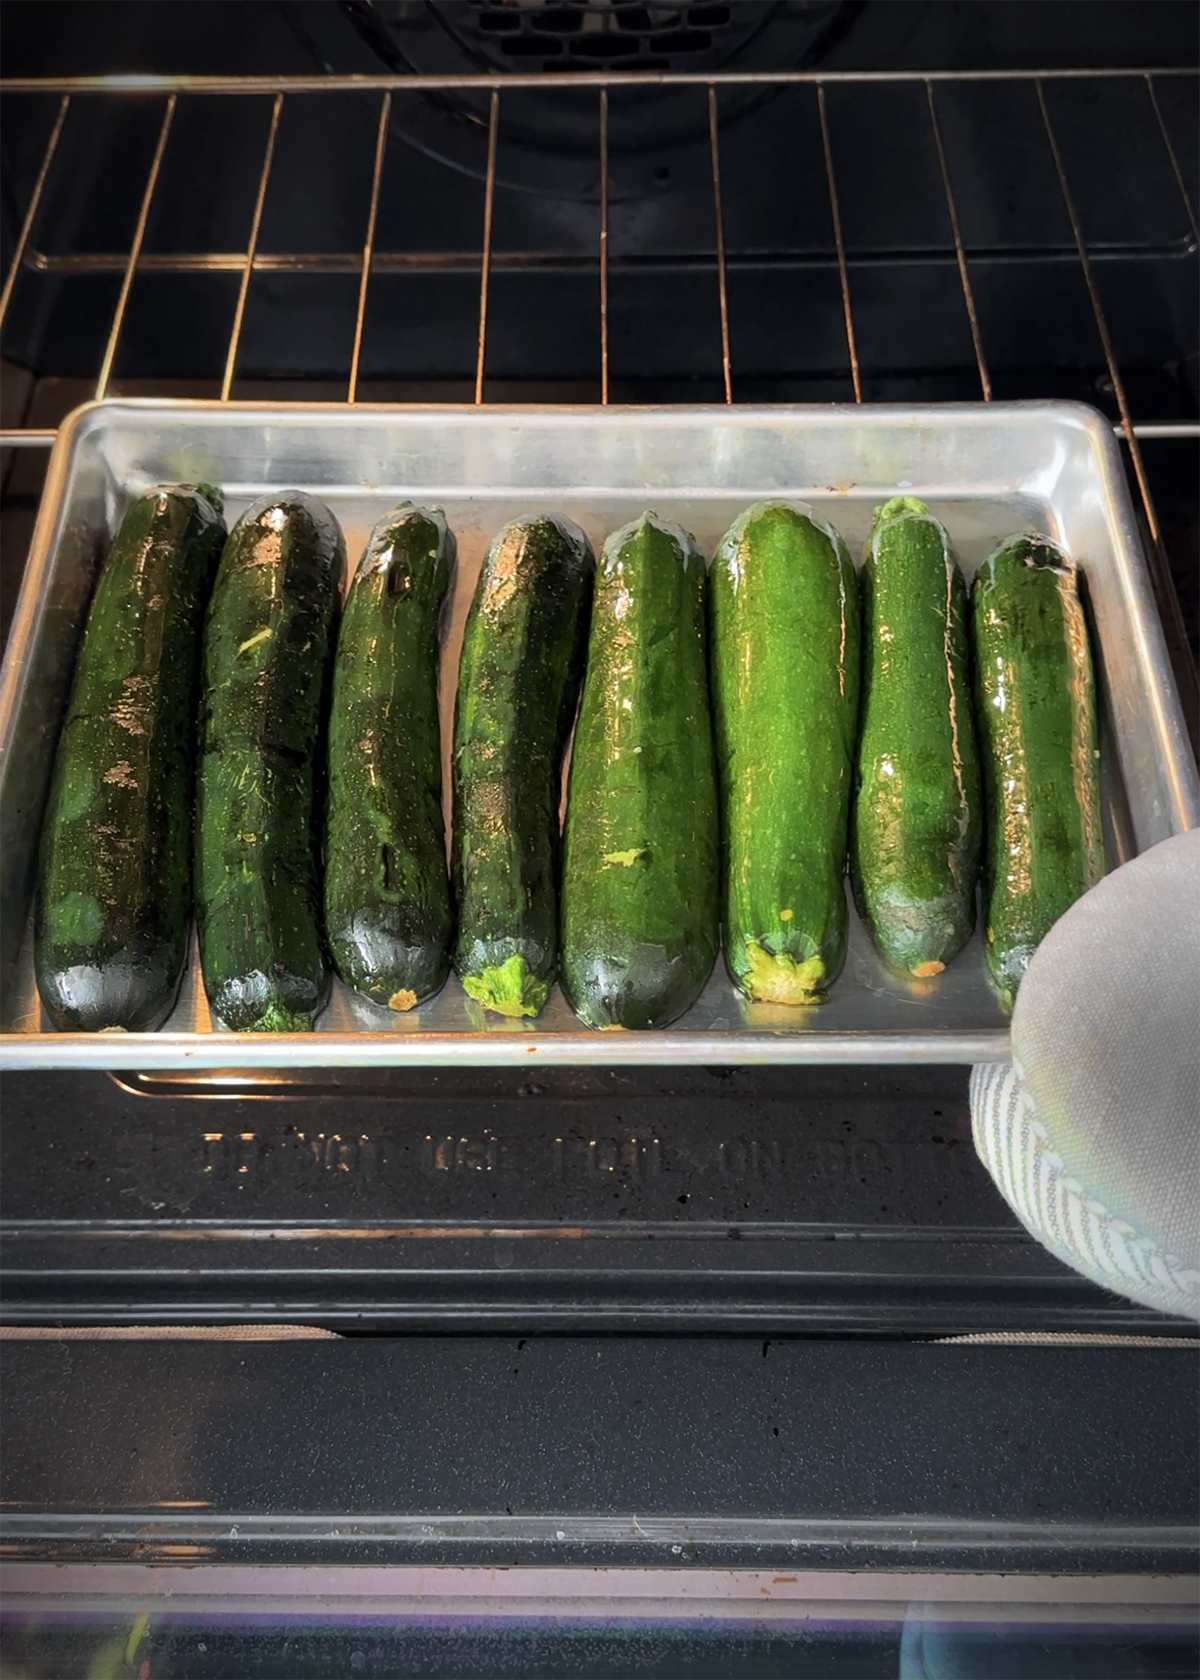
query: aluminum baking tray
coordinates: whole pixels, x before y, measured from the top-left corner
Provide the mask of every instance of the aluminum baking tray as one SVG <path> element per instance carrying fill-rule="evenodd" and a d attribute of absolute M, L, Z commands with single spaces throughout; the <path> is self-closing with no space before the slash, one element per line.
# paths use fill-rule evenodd
<path fill-rule="evenodd" d="M 1200 821 L 1200 793 L 1111 426 L 1090 407 L 1056 402 L 983 405 L 609 408 L 389 407 L 115 400 L 81 407 L 59 431 L 0 684 L 0 1066 L 143 1068 L 393 1064 L 679 1063 L 985 1061 L 1007 1054 L 1008 1028 L 986 981 L 979 936 L 936 982 L 905 982 L 886 971 L 853 914 L 847 965 L 827 1004 L 803 1011 L 742 1002 L 719 966 L 697 1006 L 670 1030 L 613 1037 L 581 1029 L 557 990 L 538 1021 L 516 1024 L 482 1014 L 453 980 L 434 1002 L 405 1016 L 376 1009 L 335 983 L 332 1001 L 310 1034 L 270 1036 L 214 1032 L 194 958 L 174 1013 L 159 1033 L 78 1035 L 50 1031 L 33 983 L 28 924 L 37 837 L 55 742 L 95 567 L 131 496 L 158 482 L 218 482 L 231 520 L 262 492 L 300 486 L 324 498 L 342 521 L 352 571 L 373 521 L 402 497 L 441 505 L 458 537 L 459 561 L 442 665 L 443 751 L 448 751 L 455 672 L 465 613 L 488 540 L 506 519 L 550 510 L 574 517 L 595 542 L 648 506 L 692 530 L 707 555 L 738 512 L 763 496 L 795 496 L 817 505 L 859 553 L 876 502 L 903 490 L 922 496 L 947 525 L 968 577 L 1000 538 L 1031 525 L 1051 533 L 1085 568 L 1099 654 L 1105 828 L 1110 866 Z"/>

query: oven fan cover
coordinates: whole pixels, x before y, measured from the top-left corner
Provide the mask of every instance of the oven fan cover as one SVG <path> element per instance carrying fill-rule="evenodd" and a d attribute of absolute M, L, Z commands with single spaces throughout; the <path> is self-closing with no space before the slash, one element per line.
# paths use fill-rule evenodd
<path fill-rule="evenodd" d="M 677 0 L 672 4 L 632 4 L 627 0 L 428 0 L 421 6 L 406 0 L 342 0 L 342 9 L 363 41 L 386 67 L 399 73 L 451 74 L 569 72 L 709 72 L 816 67 L 846 34 L 864 8 L 864 0 L 742 0 L 718 5 L 706 0 Z M 610 148 L 616 153 L 683 145 L 708 135 L 702 89 L 614 91 L 621 104 L 620 122 L 613 125 Z M 588 101 L 548 90 L 526 95 L 518 122 L 506 116 L 506 139 L 533 149 L 595 152 L 595 118 Z M 468 121 L 486 121 L 486 94 L 454 93 L 435 96 L 435 106 Z M 744 88 L 722 94 L 721 117 L 723 127 L 777 90 Z"/>
<path fill-rule="evenodd" d="M 726 68 L 748 44 L 792 8 L 771 0 L 741 0 L 736 4 L 714 4 L 699 0 L 679 0 L 673 4 L 631 4 L 616 0 L 490 0 L 468 0 L 458 4 L 442 2 L 429 8 L 438 14 L 445 32 L 469 55 L 497 69 L 593 67 L 609 70 L 712 70 Z M 372 8 L 384 18 L 406 11 L 403 0 L 391 0 Z M 815 14 L 835 9 L 819 0 L 800 9 Z"/>

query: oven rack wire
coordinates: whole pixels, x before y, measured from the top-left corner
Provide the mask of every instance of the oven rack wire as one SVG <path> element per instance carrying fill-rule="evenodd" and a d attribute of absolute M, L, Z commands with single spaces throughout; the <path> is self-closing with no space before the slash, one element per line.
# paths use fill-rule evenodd
<path fill-rule="evenodd" d="M 1095 276 L 1093 262 L 1046 95 L 1046 85 L 1073 82 L 1141 82 L 1195 243 L 1200 243 L 1197 215 L 1158 97 L 1162 79 L 1200 76 L 1191 68 L 854 72 L 775 71 L 703 73 L 605 72 L 445 75 L 199 76 L 162 74 L 0 79 L 2 96 L 58 96 L 57 112 L 33 184 L 0 295 L 1 330 L 21 273 L 121 274 L 120 284 L 92 394 L 99 400 L 109 394 L 134 280 L 139 273 L 238 273 L 239 283 L 220 386 L 220 401 L 232 400 L 248 294 L 255 273 L 303 271 L 357 275 L 358 285 L 345 403 L 358 400 L 363 329 L 372 278 L 412 259 L 376 248 L 377 215 L 393 104 L 417 95 L 453 91 L 487 95 L 487 156 L 479 250 L 459 257 L 460 266 L 479 272 L 473 402 L 485 403 L 489 290 L 494 266 L 492 231 L 501 107 L 506 91 L 565 89 L 598 102 L 598 231 L 596 253 L 601 404 L 610 402 L 609 89 L 704 89 L 706 96 L 723 393 L 726 404 L 734 402 L 735 348 L 731 340 L 718 95 L 723 90 L 792 86 L 811 88 L 815 96 L 854 402 L 865 400 L 835 154 L 826 107 L 826 89 L 841 84 L 915 84 L 923 88 L 982 402 L 992 400 L 992 382 L 938 107 L 938 89 L 949 83 L 1031 84 L 1070 227 L 1118 416 L 1114 429 L 1124 443 L 1150 541 L 1151 565 L 1170 643 L 1187 646 L 1141 446 L 1143 439 L 1200 437 L 1200 421 L 1157 422 L 1133 414 Z M 294 95 L 379 94 L 365 233 L 361 249 L 321 254 L 260 252 L 259 236 L 285 100 Z M 143 252 L 144 238 L 172 128 L 182 100 L 247 95 L 270 101 L 270 115 L 245 250 L 160 254 Z M 34 242 L 62 131 L 74 101 L 97 98 L 163 102 L 159 127 L 128 252 L 50 254 Z M 48 448 L 56 436 L 55 428 L 19 426 L 0 430 L 0 447 Z"/>

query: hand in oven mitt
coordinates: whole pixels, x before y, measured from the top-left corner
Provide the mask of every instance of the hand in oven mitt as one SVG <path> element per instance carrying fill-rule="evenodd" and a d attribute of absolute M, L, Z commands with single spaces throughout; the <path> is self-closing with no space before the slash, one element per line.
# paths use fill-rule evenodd
<path fill-rule="evenodd" d="M 1058 921 L 1035 954 L 1021 984 L 1012 1021 L 1013 1062 L 974 1067 L 970 1086 L 975 1147 L 995 1182 L 1028 1231 L 1064 1262 L 1102 1286 L 1166 1313 L 1200 1318 L 1200 829 L 1160 843 L 1105 878 Z"/>

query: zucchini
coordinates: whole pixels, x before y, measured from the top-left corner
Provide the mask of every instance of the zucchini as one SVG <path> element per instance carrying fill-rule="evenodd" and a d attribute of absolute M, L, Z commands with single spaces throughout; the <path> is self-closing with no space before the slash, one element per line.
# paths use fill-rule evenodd
<path fill-rule="evenodd" d="M 332 959 L 341 980 L 376 1003 L 404 1011 L 437 992 L 446 980 L 453 927 L 442 808 L 438 683 L 439 621 L 457 549 L 442 513 L 403 504 L 379 522 L 371 534 L 345 604 L 334 663 L 328 761 L 329 768 L 324 891 L 325 926 Z"/>
<path fill-rule="evenodd" d="M 485 558 L 466 624 L 458 680 L 453 756 L 453 873 L 459 917 L 452 963 L 469 997 L 485 1007 L 508 1017 L 536 1016 L 548 997 L 558 967 L 558 881 L 562 763 L 577 705 L 596 562 L 583 531 L 566 519 L 541 517 L 510 522 L 495 538 Z"/>
<path fill-rule="evenodd" d="M 132 501 L 100 572 L 74 674 L 67 715 L 58 746 L 41 842 L 35 910 L 35 971 L 43 1005 L 59 1030 L 150 1030 L 159 1026 L 173 1008 L 185 965 L 192 907 L 191 846 L 195 751 L 194 726 L 203 617 L 225 533 L 218 492 L 160 487 Z"/>
<path fill-rule="evenodd" d="M 1028 961 L 1049 929 L 1106 872 L 1099 797 L 1096 704 L 1087 630 L 1075 568 L 1049 536 L 1024 533 L 1006 541 L 982 564 L 972 588 L 971 618 L 985 811 L 984 909 L 986 961 L 1001 1000 L 1011 1008 Z"/>
<path fill-rule="evenodd" d="M 295 490 L 263 498 L 248 508 L 231 531 L 223 551 L 205 628 L 196 857 L 197 916 L 202 973 L 210 1009 L 232 1031 L 306 1031 L 328 997 L 329 973 L 321 927 L 318 864 L 320 785 L 330 667 L 344 561 L 342 533 L 329 510 L 309 495 Z"/>
<path fill-rule="evenodd" d="M 859 911 L 884 959 L 896 968 L 922 979 L 941 973 L 973 933 L 982 826 L 978 760 L 971 713 L 965 586 L 945 529 L 917 498 L 901 495 L 875 510 L 861 574 L 863 617 L 862 703 L 851 842 L 851 878 Z"/>
<path fill-rule="evenodd" d="M 598 571 L 584 687 L 570 767 L 563 880 L 563 987 L 570 1005 L 586 1025 L 597 1028 L 656 1028 L 670 1023 L 695 1003 L 712 970 L 718 943 L 718 840 L 716 790 L 706 662 L 706 571 L 693 539 L 680 528 L 647 514 L 609 536 Z"/>
<path fill-rule="evenodd" d="M 844 962 L 847 922 L 844 876 L 859 688 L 860 644 L 859 593 L 852 560 L 838 534 L 805 505 L 763 501 L 737 519 L 714 556 L 711 582 L 713 699 L 723 826 L 723 918 L 726 962 L 735 984 L 750 1000 L 792 1005 L 819 1002 Z"/>

